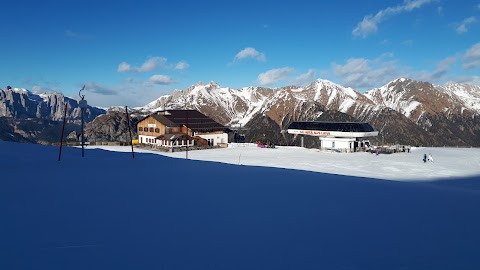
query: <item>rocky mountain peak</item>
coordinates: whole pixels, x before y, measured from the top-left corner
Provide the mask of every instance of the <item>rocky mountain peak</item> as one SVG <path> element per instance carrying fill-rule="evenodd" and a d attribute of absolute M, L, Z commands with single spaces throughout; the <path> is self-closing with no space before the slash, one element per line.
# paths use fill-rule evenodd
<path fill-rule="evenodd" d="M 343 88 L 343 87 L 331 81 L 324 79 L 317 78 L 313 83 L 306 87 L 316 87 L 317 89 L 328 88 L 333 88 L 331 87 L 338 88 Z"/>
<path fill-rule="evenodd" d="M 216 88 L 220 88 L 220 85 L 218 84 L 214 81 L 210 81 L 208 85 L 211 87 Z"/>
<path fill-rule="evenodd" d="M 62 120 L 64 115 L 64 108 L 68 103 L 67 121 L 72 122 L 80 122 L 80 111 L 77 100 L 65 96 L 59 93 L 45 94 L 37 94 L 23 88 L 18 88 L 6 87 L 6 90 L 0 90 L 0 116 L 11 117 L 22 119 L 31 119 L 35 118 L 55 121 Z M 105 112 L 105 110 L 94 107 L 88 106 L 86 112 L 85 119 L 88 121 Z"/>

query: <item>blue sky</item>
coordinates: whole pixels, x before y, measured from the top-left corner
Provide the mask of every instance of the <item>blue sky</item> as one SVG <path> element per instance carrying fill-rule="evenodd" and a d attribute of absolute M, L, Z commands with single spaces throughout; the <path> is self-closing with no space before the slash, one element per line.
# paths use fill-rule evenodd
<path fill-rule="evenodd" d="M 441 84 L 451 81 L 480 85 L 480 0 L 455 1 L 451 0 L 326 1 L 149 1 L 10 1 L 2 4 L 2 21 L 0 25 L 0 86 L 21 87 L 36 91 L 58 91 L 75 98 L 82 85 L 86 85 L 86 98 L 91 105 L 102 106 L 124 105 L 141 106 L 176 89 L 182 90 L 198 82 L 216 81 L 219 85 L 237 88 L 252 86 L 277 87 L 287 85 L 305 85 L 320 77 L 362 91 L 381 86 L 399 76 Z"/>

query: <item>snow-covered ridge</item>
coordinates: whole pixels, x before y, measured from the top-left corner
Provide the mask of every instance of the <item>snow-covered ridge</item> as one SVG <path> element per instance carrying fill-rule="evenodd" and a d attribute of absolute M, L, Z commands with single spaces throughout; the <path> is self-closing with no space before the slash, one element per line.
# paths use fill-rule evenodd
<path fill-rule="evenodd" d="M 379 88 L 373 89 L 365 93 L 365 96 L 377 104 L 385 106 L 401 113 L 417 122 L 421 117 L 427 113 L 442 113 L 446 115 L 465 115 L 480 114 L 480 86 L 467 85 L 456 83 L 448 83 L 443 86 L 438 86 L 428 83 L 404 78 L 400 78 L 389 83 Z"/>
<path fill-rule="evenodd" d="M 398 78 L 381 87 L 373 89 L 363 94 L 349 87 L 345 87 L 328 80 L 318 79 L 306 87 L 300 87 L 292 86 L 275 88 L 255 87 L 251 86 L 237 89 L 222 86 L 212 81 L 206 84 L 200 82 L 183 90 L 175 90 L 173 94 L 163 96 L 139 109 L 147 111 L 156 111 L 171 108 L 182 108 L 187 107 L 197 109 L 211 115 L 215 115 L 228 125 L 246 125 L 255 115 L 268 111 L 270 107 L 276 104 L 281 104 L 294 107 L 305 102 L 318 102 L 330 110 L 335 110 L 356 116 L 379 111 L 386 107 L 401 113 L 407 117 L 417 118 L 427 111 L 446 111 L 443 107 L 438 110 L 437 105 L 428 104 L 424 102 L 438 102 L 434 100 L 423 99 L 418 95 L 426 95 L 437 96 L 441 92 L 432 93 L 434 85 L 405 78 Z M 447 92 L 452 97 L 450 101 L 438 100 L 439 104 L 446 104 L 457 108 L 464 107 L 480 115 L 480 87 L 451 83 L 439 88 L 444 95 L 444 99 Z M 466 104 L 457 104 L 461 100 Z M 277 93 L 289 93 L 286 95 Z"/>
<path fill-rule="evenodd" d="M 461 84 L 453 82 L 449 82 L 444 85 L 438 87 L 443 90 L 450 95 L 454 95 L 458 98 L 463 101 L 465 107 L 475 111 L 480 112 L 480 86 L 473 85 L 469 85 Z"/>
<path fill-rule="evenodd" d="M 403 114 L 407 117 L 410 117 L 412 112 L 422 104 L 420 102 L 416 101 L 414 96 L 409 95 L 407 88 L 398 88 L 398 83 L 402 84 L 408 81 L 404 78 L 400 78 L 385 85 L 379 88 L 374 89 L 367 92 L 365 94 L 366 97 L 374 102 L 379 105 L 385 106 L 399 112 Z"/>

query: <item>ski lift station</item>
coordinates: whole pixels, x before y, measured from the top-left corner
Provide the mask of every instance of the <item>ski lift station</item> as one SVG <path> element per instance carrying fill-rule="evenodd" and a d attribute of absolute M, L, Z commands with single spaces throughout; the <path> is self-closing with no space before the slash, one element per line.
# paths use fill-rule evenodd
<path fill-rule="evenodd" d="M 321 149 L 328 150 L 333 150 L 341 152 L 355 152 L 363 149 L 370 148 L 370 144 L 367 138 L 370 137 L 378 136 L 378 131 L 375 131 L 373 127 L 368 123 L 354 122 L 323 122 L 314 121 L 310 122 L 294 122 L 289 125 L 287 132 L 290 134 L 301 135 L 302 145 L 303 148 L 303 136 L 312 136 L 319 137 L 321 144 Z"/>

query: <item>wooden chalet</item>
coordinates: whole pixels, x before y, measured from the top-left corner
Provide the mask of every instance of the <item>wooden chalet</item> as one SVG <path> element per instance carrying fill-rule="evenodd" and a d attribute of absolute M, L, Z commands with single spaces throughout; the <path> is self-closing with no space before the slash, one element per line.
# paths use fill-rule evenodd
<path fill-rule="evenodd" d="M 228 143 L 228 135 L 229 129 L 201 113 L 195 110 L 167 110 L 157 112 L 146 117 L 137 123 L 138 138 L 140 144 L 149 144 L 167 147 L 174 147 L 191 146 L 195 145 L 195 137 L 199 137 L 207 141 L 208 145 L 215 146 L 223 145 Z"/>

